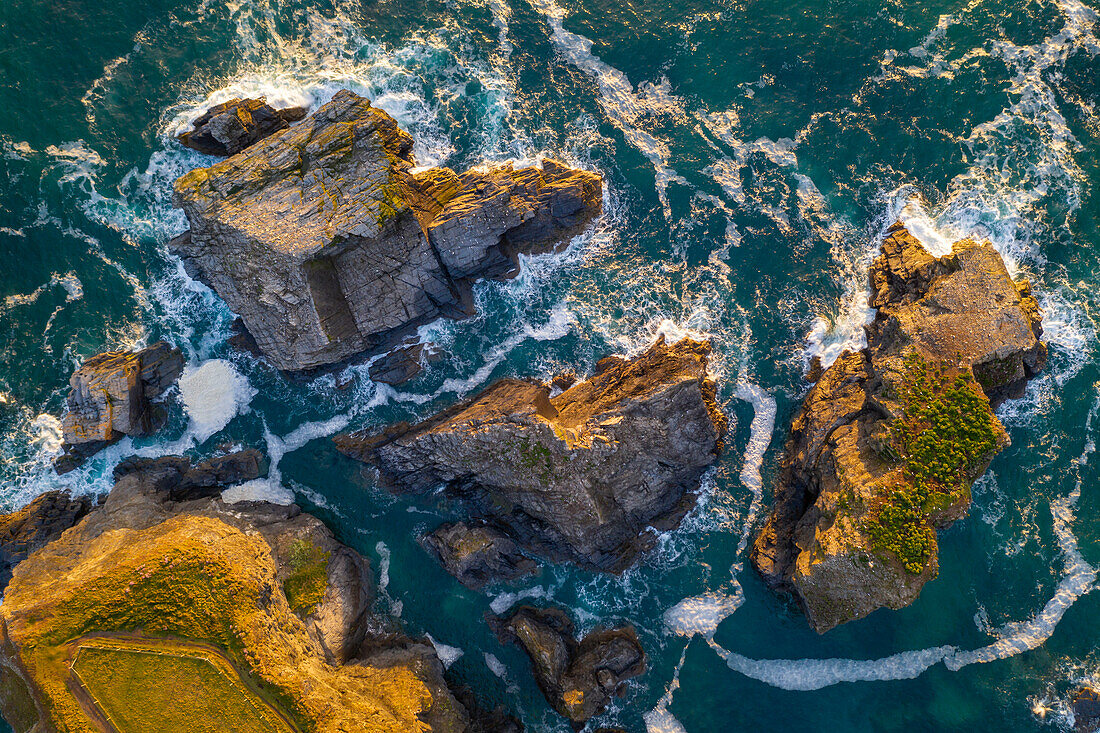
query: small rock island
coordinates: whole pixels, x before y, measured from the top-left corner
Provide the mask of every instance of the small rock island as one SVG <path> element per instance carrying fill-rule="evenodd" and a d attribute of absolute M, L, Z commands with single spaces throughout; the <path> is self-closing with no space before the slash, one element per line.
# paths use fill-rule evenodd
<path fill-rule="evenodd" d="M 899 223 L 890 229 L 870 270 L 871 305 L 878 310 L 867 330 L 867 347 L 859 352 L 846 351 L 818 378 L 795 417 L 780 467 L 773 511 L 751 549 L 753 563 L 770 586 L 793 594 L 814 629 L 821 633 L 884 607 L 899 609 L 915 601 L 924 584 L 938 575 L 937 532 L 968 513 L 971 486 L 1009 439 L 992 409 L 1007 399 L 1022 397 L 1027 381 L 1046 365 L 1039 308 L 1026 280 L 1014 284 L 998 252 L 987 242 L 959 240 L 949 254 L 936 259 Z"/>
<path fill-rule="evenodd" d="M 446 567 L 472 586 L 525 571 L 516 543 L 538 556 L 595 570 L 621 572 L 656 542 L 652 528 L 672 529 L 693 505 L 700 476 L 718 455 L 728 422 L 715 401 L 716 385 L 706 372 L 710 343 L 685 338 L 670 346 L 662 339 L 633 359 L 614 356 L 600 360 L 591 378 L 576 383 L 553 397 L 551 385 L 536 381 L 503 378 L 477 396 L 416 425 L 398 424 L 380 434 L 361 432 L 337 436 L 336 445 L 346 455 L 376 464 L 384 481 L 398 491 L 425 493 L 443 484 L 482 522 L 447 525 L 433 535 L 430 544 L 442 556 Z"/>
<path fill-rule="evenodd" d="M 415 169 L 412 138 L 387 114 L 352 92 L 343 89 L 311 116 L 293 125 L 273 111 L 241 100 L 218 107 L 184 142 L 211 137 L 229 153 L 251 143 L 224 161 L 189 172 L 175 181 L 174 204 L 185 212 L 191 229 L 169 243 L 193 277 L 209 285 L 241 319 L 259 351 L 281 370 L 298 373 L 337 363 L 366 352 L 390 352 L 418 327 L 441 317 L 461 318 L 472 313 L 471 284 L 478 279 L 514 274 L 518 254 L 548 251 L 582 231 L 603 208 L 601 176 L 546 159 L 540 167 L 516 169 L 510 164 L 490 164 L 459 174 L 447 168 Z M 417 370 L 388 367 L 385 371 L 401 374 Z M 418 358 L 406 345 L 401 357 Z"/>

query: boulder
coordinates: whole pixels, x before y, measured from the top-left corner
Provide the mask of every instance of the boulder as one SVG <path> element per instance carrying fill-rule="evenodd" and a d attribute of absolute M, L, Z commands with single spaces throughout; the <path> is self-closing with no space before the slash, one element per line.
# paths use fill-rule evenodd
<path fill-rule="evenodd" d="M 752 561 L 770 586 L 793 594 L 819 633 L 883 607 L 902 608 L 915 600 L 924 584 L 938 574 L 936 533 L 968 512 L 971 486 L 1009 439 L 992 410 L 1001 400 L 1020 395 L 1028 379 L 1044 367 L 1046 355 L 1038 307 L 1026 281 L 1014 283 L 997 251 L 987 242 L 959 241 L 949 254 L 936 258 L 899 224 L 891 228 L 870 271 L 871 305 L 878 310 L 867 330 L 867 348 L 844 353 L 818 377 L 793 422 L 780 467 L 773 512 L 754 542 Z"/>
<path fill-rule="evenodd" d="M 523 605 L 507 618 L 493 621 L 502 643 L 516 643 L 530 657 L 534 676 L 539 687 L 552 707 L 571 722 L 576 730 L 580 730 L 588 720 L 604 710 L 613 696 L 623 694 L 625 681 L 642 674 L 646 667 L 645 655 L 634 629 L 628 625 L 612 629 L 597 628 L 578 641 L 575 636 L 573 623 L 565 612 L 555 608 L 541 609 Z"/>
<path fill-rule="evenodd" d="M 191 273 L 214 289 L 241 318 L 260 351 L 280 369 L 304 372 L 362 354 L 386 352 L 419 326 L 443 316 L 460 318 L 472 313 L 471 283 L 479 278 L 504 276 L 515 272 L 517 254 L 550 249 L 581 231 L 602 208 L 601 177 L 548 160 L 539 167 L 516 169 L 510 164 L 492 164 L 460 175 L 446 168 L 416 171 L 412 155 L 412 140 L 388 114 L 351 92 L 343 90 L 308 119 L 268 137 L 223 162 L 187 173 L 176 181 L 173 202 L 187 214 L 191 231 L 170 244 Z"/>
<path fill-rule="evenodd" d="M 523 553 L 519 545 L 505 533 L 483 522 L 457 522 L 444 524 L 423 538 L 424 543 L 450 574 L 471 589 L 478 589 L 489 583 L 497 581 L 510 581 L 538 572 L 537 563 Z"/>
<path fill-rule="evenodd" d="M 56 539 L 66 530 L 73 526 L 91 510 L 92 504 L 91 498 L 84 496 L 73 497 L 67 491 L 51 491 L 41 495 L 26 507 L 16 512 L 0 516 L 0 595 L 11 578 L 13 568 L 31 553 Z"/>
<path fill-rule="evenodd" d="M 252 682 L 241 687 L 249 715 L 270 718 L 270 730 L 289 730 L 278 719 L 292 722 L 294 730 L 375 732 L 410 731 L 514 731 L 507 716 L 468 712 L 446 687 L 442 667 L 431 645 L 407 638 L 394 623 L 371 612 L 375 589 L 369 561 L 336 540 L 328 527 L 298 508 L 249 501 L 226 506 L 216 495 L 173 499 L 187 482 L 225 475 L 238 478 L 255 474 L 254 451 L 191 467 L 190 460 L 178 456 L 126 462 L 110 495 L 72 528 L 40 547 L 16 566 L 0 607 L 0 711 L 18 733 L 47 730 L 98 731 L 110 705 L 124 704 L 133 730 L 157 730 L 162 718 L 185 715 L 197 730 L 233 730 L 232 698 L 201 709 L 168 712 L 155 702 L 171 692 L 156 683 L 176 659 L 204 658 L 232 674 L 243 671 Z M 130 660 L 100 678 L 93 667 L 80 668 L 82 654 L 126 655 L 128 649 L 169 655 L 146 654 L 150 669 Z M 0 525 L 27 527 L 27 512 L 0 520 Z M 178 680 L 173 676 L 165 684 L 210 685 L 210 678 Z M 67 505 L 55 525 L 68 525 L 77 511 Z M 203 692 L 188 687 L 180 692 L 191 699 Z M 35 504 L 56 504 L 64 500 L 54 495 Z M 32 532 L 32 544 L 41 544 L 41 536 Z"/>
<path fill-rule="evenodd" d="M 717 456 L 728 423 L 715 402 L 715 383 L 706 375 L 710 343 L 686 338 L 670 346 L 662 339 L 638 357 L 610 361 L 603 371 L 553 397 L 549 384 L 504 378 L 477 396 L 416 425 L 399 424 L 378 435 L 362 432 L 336 436 L 336 445 L 346 455 L 376 464 L 384 481 L 397 490 L 424 494 L 442 485 L 465 502 L 474 515 L 490 518 L 524 548 L 553 560 L 570 560 L 586 568 L 621 572 L 655 542 L 651 527 L 666 529 L 675 526 L 693 503 L 700 476 Z"/>
<path fill-rule="evenodd" d="M 268 105 L 265 99 L 235 99 L 213 106 L 193 122 L 192 130 L 176 137 L 181 144 L 208 155 L 225 157 L 234 155 L 261 140 L 288 127 L 289 123 L 301 120 L 309 113 L 307 108 L 299 107 L 276 110 Z"/>
<path fill-rule="evenodd" d="M 70 393 L 67 398 L 67 409 L 62 421 L 65 454 L 55 464 L 61 473 L 71 469 L 103 447 L 127 435 L 138 436 L 152 434 L 163 424 L 165 413 L 153 402 L 175 383 L 182 372 L 184 360 L 179 349 L 162 341 L 137 352 L 115 351 L 102 353 L 85 360 L 70 378 Z"/>

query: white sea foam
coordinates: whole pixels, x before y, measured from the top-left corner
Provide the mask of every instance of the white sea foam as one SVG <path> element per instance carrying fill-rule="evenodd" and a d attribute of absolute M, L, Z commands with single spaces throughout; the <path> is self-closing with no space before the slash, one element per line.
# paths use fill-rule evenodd
<path fill-rule="evenodd" d="M 439 642 L 430 634 L 425 634 L 435 649 L 437 655 L 445 668 L 449 668 L 460 658 L 464 655 L 464 651 L 460 648 Z"/>
<path fill-rule="evenodd" d="M 522 599 L 528 598 L 545 599 L 553 596 L 546 588 L 540 586 L 534 587 L 515 592 L 505 592 L 498 595 L 490 602 L 490 608 L 494 614 L 500 615 L 513 606 Z"/>
<path fill-rule="evenodd" d="M 507 678 L 507 667 L 496 656 L 488 652 L 484 652 L 483 657 L 487 667 L 494 675 L 503 680 Z"/>
<path fill-rule="evenodd" d="M 591 52 L 593 41 L 564 29 L 563 23 L 566 13 L 554 0 L 532 0 L 532 5 L 543 14 L 551 28 L 553 42 L 569 62 L 589 75 L 597 82 L 600 93 L 600 104 L 609 121 L 622 132 L 627 142 L 649 159 L 654 168 L 656 176 L 655 186 L 667 218 L 671 217 L 667 194 L 668 184 L 675 182 L 687 185 L 687 181 L 672 168 L 670 162 L 671 153 L 666 143 L 645 129 L 647 125 L 642 118 L 655 112 L 667 111 L 670 95 L 666 92 L 656 97 L 663 109 L 654 109 L 642 95 L 635 94 L 634 88 L 627 76 L 621 71 L 603 61 Z"/>
<path fill-rule="evenodd" d="M 391 560 L 391 554 L 387 545 L 384 542 L 380 541 L 375 544 L 375 549 L 379 556 L 379 579 L 378 586 L 380 591 L 386 592 L 390 581 L 389 572 Z"/>
<path fill-rule="evenodd" d="M 221 359 L 211 359 L 197 366 L 188 365 L 179 380 L 180 394 L 190 420 L 190 432 L 200 444 L 226 427 L 233 418 L 247 409 L 256 392 L 245 377 L 238 372 L 231 362 Z"/>

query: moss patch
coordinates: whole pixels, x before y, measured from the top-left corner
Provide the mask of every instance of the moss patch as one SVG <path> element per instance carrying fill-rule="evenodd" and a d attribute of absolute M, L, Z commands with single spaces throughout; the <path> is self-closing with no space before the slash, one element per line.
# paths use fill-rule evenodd
<path fill-rule="evenodd" d="M 323 551 L 311 542 L 301 539 L 294 542 L 290 551 L 290 562 L 292 573 L 283 581 L 283 589 L 292 610 L 300 616 L 305 617 L 312 613 L 323 599 L 327 585 L 327 571 L 331 553 Z"/>
<path fill-rule="evenodd" d="M 987 399 L 970 374 L 946 363 L 931 365 L 916 353 L 905 357 L 905 374 L 895 390 L 905 416 L 890 424 L 890 452 L 901 461 L 901 478 L 876 491 L 878 501 L 864 527 L 875 548 L 895 554 L 909 573 L 921 573 L 935 549 L 935 534 L 931 523 L 965 497 L 975 473 L 998 448 L 999 429 Z"/>

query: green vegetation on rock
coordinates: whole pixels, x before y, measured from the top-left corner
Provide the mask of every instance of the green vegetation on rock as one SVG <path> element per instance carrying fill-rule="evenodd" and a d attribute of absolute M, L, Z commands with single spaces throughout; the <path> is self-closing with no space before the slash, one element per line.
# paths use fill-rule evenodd
<path fill-rule="evenodd" d="M 890 425 L 890 452 L 902 461 L 902 478 L 878 491 L 880 502 L 865 527 L 875 547 L 895 554 L 909 573 L 920 574 L 935 550 L 935 536 L 932 524 L 937 517 L 964 498 L 975 473 L 998 447 L 998 429 L 988 400 L 975 383 L 970 373 L 946 363 L 931 365 L 918 354 L 910 353 L 905 358 L 905 374 L 895 390 L 905 415 Z"/>
<path fill-rule="evenodd" d="M 309 541 L 300 539 L 293 543 L 290 552 L 290 563 L 292 572 L 285 580 L 283 584 L 284 593 L 292 610 L 299 615 L 305 617 L 312 613 L 323 600 L 327 584 L 327 570 L 331 553 L 325 552 Z"/>
<path fill-rule="evenodd" d="M 221 731 L 235 731 L 241 733 L 290 733 L 291 729 L 276 712 L 250 690 L 229 662 L 215 651 L 183 643 L 147 643 L 143 645 L 112 641 L 81 646 L 73 663 L 73 671 L 98 710 L 121 733 L 144 733 L 149 730 L 164 733 L 193 733 Z"/>

